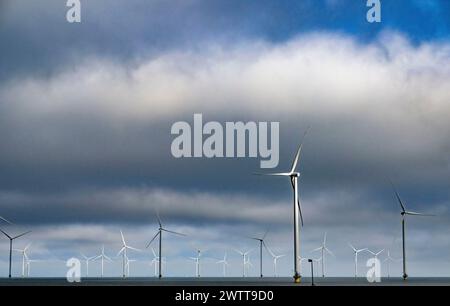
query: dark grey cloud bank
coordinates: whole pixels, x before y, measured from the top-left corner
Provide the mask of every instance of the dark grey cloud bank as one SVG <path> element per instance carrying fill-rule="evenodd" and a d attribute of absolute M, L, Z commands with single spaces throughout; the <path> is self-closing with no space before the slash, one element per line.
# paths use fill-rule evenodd
<path fill-rule="evenodd" d="M 113 251 L 117 248 L 118 228 L 124 228 L 136 245 L 143 246 L 155 229 L 154 210 L 159 209 L 167 222 L 177 229 L 191 233 L 190 239 L 167 247 L 179 267 L 187 265 L 184 258 L 195 245 L 208 245 L 217 258 L 224 249 L 239 246 L 247 249 L 250 243 L 241 236 L 271 229 L 271 244 L 281 252 L 290 253 L 291 194 L 288 181 L 252 176 L 253 172 L 260 171 L 258 159 L 175 159 L 170 155 L 171 123 L 180 120 L 191 122 L 193 113 L 203 113 L 205 121 L 280 121 L 280 170 L 287 169 L 303 132 L 309 124 L 312 128 L 305 144 L 301 166 L 301 188 L 306 226 L 304 230 L 305 252 L 316 247 L 325 231 L 329 231 L 331 245 L 338 255 L 333 274 L 351 272 L 351 262 L 346 245 L 348 241 L 375 248 L 390 247 L 399 256 L 398 242 L 391 244 L 398 233 L 398 208 L 387 180 L 392 177 L 408 205 L 414 209 L 439 213 L 439 219 L 411 221 L 410 237 L 411 258 L 420 273 L 443 273 L 439 266 L 430 267 L 422 261 L 423 256 L 434 256 L 441 262 L 448 262 L 430 249 L 447 250 L 448 245 L 449 125 L 450 45 L 446 42 L 431 42 L 413 45 L 400 33 L 385 33 L 369 44 L 362 44 L 351 37 L 330 33 L 309 33 L 281 43 L 266 42 L 258 39 L 237 39 L 230 45 L 225 38 L 213 39 L 195 25 L 196 15 L 204 16 L 201 11 L 182 21 L 188 25 L 185 30 L 195 36 L 186 36 L 175 29 L 158 27 L 159 10 L 172 11 L 171 19 L 180 19 L 178 10 L 156 1 L 150 13 L 156 26 L 149 28 L 147 17 L 130 19 L 118 14 L 116 4 L 104 8 L 99 2 L 88 2 L 99 15 L 76 28 L 65 25 L 58 29 L 46 23 L 29 34 L 35 19 L 43 14 L 50 20 L 65 18 L 54 6 L 46 7 L 23 3 L 6 5 L 11 11 L 2 21 L 0 36 L 11 42 L 2 52 L 2 79 L 0 86 L 0 215 L 15 220 L 19 229 L 33 227 L 36 256 L 66 257 L 81 249 L 94 253 L 103 242 Z M 182 40 L 205 41 L 201 49 L 184 49 Z M 197 11 L 196 1 L 184 1 L 181 8 Z M 130 11 L 146 11 L 139 2 L 131 2 Z M 147 44 L 132 38 L 143 36 L 144 27 L 149 36 Z M 152 36 L 156 33 L 177 33 L 169 36 L 175 43 L 164 37 Z M 35 16 L 17 25 L 17 16 Z M 116 20 L 118 33 L 111 33 L 111 20 Z M 289 259 L 285 260 L 284 273 L 289 274 Z M 219 30 L 221 21 L 213 20 Z"/>

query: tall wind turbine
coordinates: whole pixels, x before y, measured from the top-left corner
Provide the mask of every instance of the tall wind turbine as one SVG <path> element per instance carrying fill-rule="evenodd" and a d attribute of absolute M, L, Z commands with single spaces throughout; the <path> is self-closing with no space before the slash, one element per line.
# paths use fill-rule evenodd
<path fill-rule="evenodd" d="M 112 260 L 112 259 L 108 257 L 105 253 L 104 245 L 102 245 L 101 254 L 93 258 L 93 260 L 97 260 L 100 259 L 101 261 L 101 277 L 105 276 L 104 275 L 104 263 L 105 259 L 111 262 Z"/>
<path fill-rule="evenodd" d="M 246 270 L 246 275 L 248 275 L 248 272 L 250 267 L 253 267 L 253 265 L 250 260 L 250 256 L 249 254 L 246 258 L 246 262 L 244 263 L 244 267 Z"/>
<path fill-rule="evenodd" d="M 218 264 L 222 264 L 223 272 L 223 277 L 226 277 L 226 269 L 228 265 L 227 258 L 227 254 L 226 252 L 223 259 L 216 262 Z"/>
<path fill-rule="evenodd" d="M 246 259 L 249 254 L 252 250 L 248 250 L 247 252 L 241 251 L 235 249 L 235 253 L 236 252 L 242 256 L 243 262 L 242 266 L 243 268 L 243 277 L 246 277 Z"/>
<path fill-rule="evenodd" d="M 148 244 L 147 247 L 148 248 L 155 239 L 159 236 L 159 262 L 158 260 L 159 266 L 159 278 L 163 277 L 162 276 L 162 233 L 165 232 L 174 234 L 182 236 L 186 236 L 185 234 L 181 233 L 180 233 L 163 228 L 161 219 L 160 218 L 158 212 L 157 214 L 157 219 L 159 224 L 159 228 L 157 232 Z"/>
<path fill-rule="evenodd" d="M 268 230 L 267 229 L 263 236 L 259 238 L 260 237 L 247 237 L 254 240 L 255 240 L 259 242 L 260 256 L 260 276 L 262 279 L 263 275 L 263 248 L 264 246 L 267 250 L 267 247 L 264 240 L 268 232 Z"/>
<path fill-rule="evenodd" d="M 19 238 L 31 232 L 32 231 L 28 231 L 21 234 L 13 237 L 8 234 L 4 231 L 0 229 L 1 232 L 9 239 L 10 243 L 9 260 L 9 278 L 11 278 L 12 259 L 13 242 L 14 240 Z"/>
<path fill-rule="evenodd" d="M 136 262 L 136 260 L 134 259 L 129 259 L 126 255 L 125 259 L 126 263 L 126 277 L 129 277 L 130 275 L 130 266 L 131 262 Z"/>
<path fill-rule="evenodd" d="M 300 173 L 296 171 L 297 165 L 300 159 L 303 144 L 303 140 L 302 141 L 300 145 L 294 158 L 290 172 L 278 173 L 272 173 L 262 174 L 260 175 L 277 176 L 281 176 L 290 177 L 291 185 L 293 189 L 294 197 L 293 196 L 294 202 L 294 241 L 294 281 L 298 284 L 301 280 L 301 266 L 298 261 L 298 255 L 300 255 L 300 233 L 299 218 L 300 216 L 301 226 L 303 226 L 303 219 L 300 200 L 298 192 L 298 178 L 300 177 Z M 304 134 L 303 138 L 305 137 L 309 129 L 309 126 Z"/>
<path fill-rule="evenodd" d="M 117 255 L 118 257 L 121 253 L 122 255 L 123 273 L 123 274 L 124 279 L 127 275 L 127 265 L 128 261 L 127 250 L 132 250 L 137 251 L 139 252 L 140 250 L 136 248 L 129 246 L 126 242 L 122 231 L 120 231 L 121 235 L 122 243 L 122 247 L 120 251 L 119 251 Z"/>
<path fill-rule="evenodd" d="M 14 249 L 14 251 L 20 252 L 22 255 L 22 277 L 25 277 L 27 273 L 27 271 L 26 273 L 28 263 L 27 262 L 27 251 L 30 246 L 30 244 L 29 244 L 23 249 Z"/>
<path fill-rule="evenodd" d="M 349 243 L 349 247 L 353 250 L 354 254 L 355 268 L 355 278 L 359 277 L 358 276 L 358 255 L 359 253 L 364 251 L 368 251 L 368 249 L 367 248 L 361 249 L 356 249 L 353 245 Z"/>
<path fill-rule="evenodd" d="M 392 182 L 391 183 L 393 188 L 397 199 L 399 203 L 401 208 L 402 226 L 402 241 L 403 261 L 403 278 L 405 281 L 408 277 L 406 269 L 406 259 L 405 240 L 405 223 L 406 217 L 407 215 L 412 216 L 433 216 L 435 215 L 419 213 L 406 210 L 405 206 L 401 200 L 401 199 Z"/>
<path fill-rule="evenodd" d="M 322 277 L 325 277 L 325 252 L 329 253 L 330 255 L 334 256 L 334 254 L 326 247 L 326 243 L 327 233 L 325 232 L 323 241 L 322 245 L 318 248 L 314 249 L 313 252 L 317 251 L 321 251 L 321 257 L 322 273 Z"/>

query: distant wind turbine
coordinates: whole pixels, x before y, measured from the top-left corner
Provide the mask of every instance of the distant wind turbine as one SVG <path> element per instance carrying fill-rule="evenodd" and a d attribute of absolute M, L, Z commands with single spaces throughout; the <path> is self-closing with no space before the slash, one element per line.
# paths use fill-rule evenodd
<path fill-rule="evenodd" d="M 14 251 L 20 252 L 22 255 L 22 277 L 25 277 L 27 273 L 27 271 L 26 273 L 28 263 L 27 262 L 27 251 L 30 246 L 30 244 L 29 244 L 23 249 L 14 249 Z"/>
<path fill-rule="evenodd" d="M 390 263 L 393 262 L 399 261 L 402 259 L 396 259 L 391 257 L 390 252 L 390 250 L 387 250 L 387 256 L 383 261 L 383 262 L 387 262 L 387 277 L 390 278 Z"/>
<path fill-rule="evenodd" d="M 158 213 L 156 213 L 158 222 L 159 224 L 159 228 L 157 232 L 148 244 L 147 247 L 148 248 L 155 239 L 159 236 L 159 262 L 158 260 L 159 266 L 159 278 L 163 277 L 162 276 L 162 233 L 165 232 L 174 234 L 182 236 L 186 236 L 185 234 L 176 232 L 175 231 L 171 231 L 164 228 L 163 228 L 161 219 L 160 218 Z"/>
<path fill-rule="evenodd" d="M 330 255 L 334 256 L 334 254 L 326 247 L 326 243 L 327 233 L 325 232 L 323 241 L 322 245 L 318 248 L 314 249 L 313 252 L 317 251 L 321 251 L 321 257 L 322 273 L 322 277 L 325 277 L 325 252 L 329 253 Z"/>
<path fill-rule="evenodd" d="M 250 252 L 252 252 L 252 250 L 248 250 L 247 252 L 241 251 L 235 249 L 235 253 L 236 252 L 242 256 L 243 262 L 242 266 L 243 268 L 243 277 L 246 277 L 246 259 Z"/>
<path fill-rule="evenodd" d="M 391 181 L 391 184 L 394 190 L 397 199 L 399 203 L 401 208 L 402 226 L 402 244 L 403 264 L 403 279 L 405 280 L 408 278 L 406 266 L 406 259 L 405 240 L 405 223 L 406 217 L 407 215 L 412 216 L 433 216 L 435 215 L 419 213 L 410 211 L 407 211 L 398 193 L 395 188 L 394 184 Z"/>
<path fill-rule="evenodd" d="M 303 226 L 303 219 L 300 200 L 298 190 L 298 178 L 300 177 L 300 173 L 296 171 L 297 165 L 300 159 L 303 144 L 303 140 L 302 141 L 300 145 L 294 158 L 290 172 L 278 173 L 273 173 L 261 174 L 259 175 L 278 176 L 284 176 L 290 178 L 292 189 L 293 187 L 294 199 L 294 250 L 294 282 L 301 282 L 301 266 L 298 261 L 298 256 L 300 253 L 300 233 L 299 218 L 300 216 L 301 226 Z M 303 138 L 305 137 L 309 129 L 309 126 L 304 134 Z"/>
<path fill-rule="evenodd" d="M 226 269 L 228 265 L 227 258 L 227 254 L 226 252 L 222 260 L 217 261 L 216 263 L 218 264 L 222 264 L 223 272 L 223 277 L 226 277 L 226 273 L 227 269 Z"/>
<path fill-rule="evenodd" d="M 263 275 L 263 247 L 267 249 L 267 248 L 266 244 L 264 240 L 268 232 L 268 230 L 266 230 L 266 231 L 262 237 L 247 237 L 254 240 L 255 240 L 259 242 L 260 256 L 260 276 L 262 279 Z"/>
<path fill-rule="evenodd" d="M 108 261 L 112 262 L 112 259 L 105 255 L 105 250 L 104 245 L 102 245 L 101 254 L 93 258 L 93 260 L 97 260 L 100 259 L 101 261 L 101 277 L 105 276 L 104 275 L 104 264 L 105 258 Z"/>
<path fill-rule="evenodd" d="M 12 260 L 12 259 L 13 241 L 31 232 L 32 231 L 28 231 L 13 237 L 8 234 L 4 231 L 0 229 L 1 232 L 9 239 L 10 243 L 9 260 L 9 278 L 11 278 Z"/>
<path fill-rule="evenodd" d="M 355 278 L 359 277 L 358 276 L 358 254 L 361 252 L 368 251 L 368 249 L 366 248 L 360 249 L 356 249 L 353 245 L 349 243 L 349 247 L 353 250 L 354 254 L 355 267 L 354 272 L 355 270 Z"/>
<path fill-rule="evenodd" d="M 118 257 L 121 253 L 122 254 L 123 274 L 124 279 L 127 275 L 127 269 L 128 261 L 127 250 L 132 250 L 137 251 L 139 252 L 140 250 L 136 248 L 129 246 L 126 242 L 122 231 L 120 231 L 121 234 L 122 246 L 121 250 L 120 250 L 117 255 Z"/>
<path fill-rule="evenodd" d="M 200 277 L 200 262 L 201 256 L 202 254 L 200 249 L 197 249 L 197 256 L 195 257 L 189 257 L 189 259 L 193 260 L 195 263 L 195 271 L 196 277 Z"/>
<path fill-rule="evenodd" d="M 267 249 L 272 257 L 273 258 L 274 272 L 274 276 L 277 277 L 278 277 L 277 264 L 278 260 L 286 255 L 284 254 L 276 255 L 271 249 L 267 247 Z"/>
<path fill-rule="evenodd" d="M 95 259 L 95 256 L 89 257 L 88 257 L 82 253 L 79 254 L 83 257 L 84 261 L 85 259 L 86 271 L 86 277 L 90 276 L 89 275 L 89 262 L 94 259 Z"/>

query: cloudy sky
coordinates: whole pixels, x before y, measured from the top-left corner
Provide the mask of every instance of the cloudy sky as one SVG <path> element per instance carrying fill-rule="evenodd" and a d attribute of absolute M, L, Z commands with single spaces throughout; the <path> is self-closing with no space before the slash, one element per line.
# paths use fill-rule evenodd
<path fill-rule="evenodd" d="M 375 250 L 390 249 L 392 257 L 401 258 L 399 208 L 387 179 L 392 178 L 409 209 L 437 214 L 434 218 L 411 218 L 407 224 L 407 244 L 410 275 L 450 275 L 450 196 L 450 2 L 445 0 L 383 1 L 381 24 L 371 24 L 366 21 L 366 0 L 340 0 L 271 1 L 265 0 L 82 1 L 82 23 L 67 24 L 65 1 L 0 0 L 0 215 L 14 222 L 15 226 L 1 224 L 1 228 L 14 234 L 28 229 L 34 232 L 16 242 L 18 249 L 32 242 L 29 257 L 41 260 L 32 266 L 32 276 L 65 276 L 65 261 L 72 256 L 97 255 L 103 243 L 108 255 L 115 256 L 120 248 L 120 229 L 133 247 L 144 248 L 157 229 L 155 210 L 159 210 L 166 227 L 189 235 L 184 238 L 167 235 L 163 245 L 168 262 L 167 275 L 192 276 L 195 265 L 186 258 L 195 255 L 195 248 L 205 249 L 204 275 L 220 275 L 221 269 L 214 261 L 228 252 L 231 275 L 240 275 L 240 258 L 233 249 L 249 250 L 258 245 L 244 236 L 262 235 L 268 229 L 267 244 L 274 252 L 288 255 L 279 262 L 280 275 L 292 275 L 292 194 L 288 180 L 253 176 L 259 170 L 259 158 L 175 159 L 170 153 L 172 124 L 177 121 L 193 122 L 193 113 L 203 113 L 203 121 L 280 121 L 280 163 L 276 170 L 287 171 L 306 127 L 312 127 L 306 140 L 300 166 L 300 187 L 305 225 L 302 231 L 302 256 L 319 257 L 310 251 L 319 246 L 324 233 L 328 231 L 328 246 L 336 255 L 327 261 L 328 274 L 350 276 L 353 272 L 353 258 L 348 243 Z M 132 275 L 152 275 L 149 250 L 129 256 L 140 260 L 131 269 Z M 8 242 L 0 239 L 0 274 L 7 276 Z M 107 265 L 106 275 L 120 276 L 120 260 Z M 273 274 L 269 254 L 265 254 L 265 275 Z M 257 275 L 257 250 L 250 255 L 255 267 L 249 274 Z M 14 274 L 20 273 L 20 256 L 16 253 Z M 393 264 L 391 273 L 401 275 L 400 263 Z M 91 274 L 99 274 L 99 264 L 91 264 Z"/>

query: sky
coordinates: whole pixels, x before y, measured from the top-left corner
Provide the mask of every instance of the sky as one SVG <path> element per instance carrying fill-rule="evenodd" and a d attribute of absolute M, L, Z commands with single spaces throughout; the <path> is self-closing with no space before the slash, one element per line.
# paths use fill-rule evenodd
<path fill-rule="evenodd" d="M 353 276 L 353 254 L 347 243 L 373 250 L 389 249 L 392 257 L 401 258 L 400 209 L 388 180 L 392 179 L 408 209 L 436 214 L 433 218 L 408 218 L 407 223 L 407 251 L 410 276 L 450 276 L 449 240 L 450 126 L 450 2 L 445 0 L 383 0 L 381 23 L 366 22 L 366 0 L 253 1 L 249 0 L 81 1 L 81 23 L 67 23 L 65 1 L 0 1 L 0 7 L 0 215 L 15 224 L 0 223 L 0 228 L 13 234 L 33 230 L 14 244 L 19 249 L 32 242 L 28 256 L 34 259 L 31 276 L 65 276 L 67 258 L 98 255 L 102 245 L 115 262 L 107 264 L 105 275 L 120 276 L 121 263 L 116 256 L 120 248 L 120 229 L 129 244 L 145 251 L 129 254 L 138 261 L 130 268 L 133 276 L 152 276 L 151 251 L 144 248 L 158 228 L 154 210 L 158 210 L 166 228 L 185 233 L 187 237 L 164 236 L 164 251 L 168 262 L 165 273 L 170 276 L 194 276 L 195 266 L 187 258 L 194 256 L 197 248 L 204 250 L 203 275 L 220 276 L 222 267 L 214 263 L 228 253 L 230 275 L 241 275 L 240 257 L 234 250 L 252 250 L 250 275 L 258 275 L 257 243 L 245 237 L 267 234 L 267 245 L 275 254 L 287 254 L 279 262 L 279 275 L 292 276 L 292 193 L 287 180 L 251 175 L 259 170 L 259 158 L 174 158 L 171 153 L 171 125 L 178 121 L 193 122 L 193 114 L 202 113 L 204 121 L 280 122 L 280 161 L 276 171 L 287 171 L 306 128 L 311 126 L 303 148 L 299 183 L 305 224 L 301 231 L 301 256 L 317 258 L 319 254 L 310 252 L 320 245 L 326 231 L 328 248 L 335 254 L 327 259 L 327 275 Z M 0 275 L 7 276 L 8 240 L 0 240 Z M 270 254 L 264 253 L 265 275 L 274 274 Z M 15 253 L 13 272 L 20 275 L 20 253 Z M 392 275 L 402 275 L 399 261 L 391 266 Z M 99 275 L 99 262 L 90 264 L 91 275 Z M 366 253 L 360 259 L 360 274 L 365 271 Z"/>

